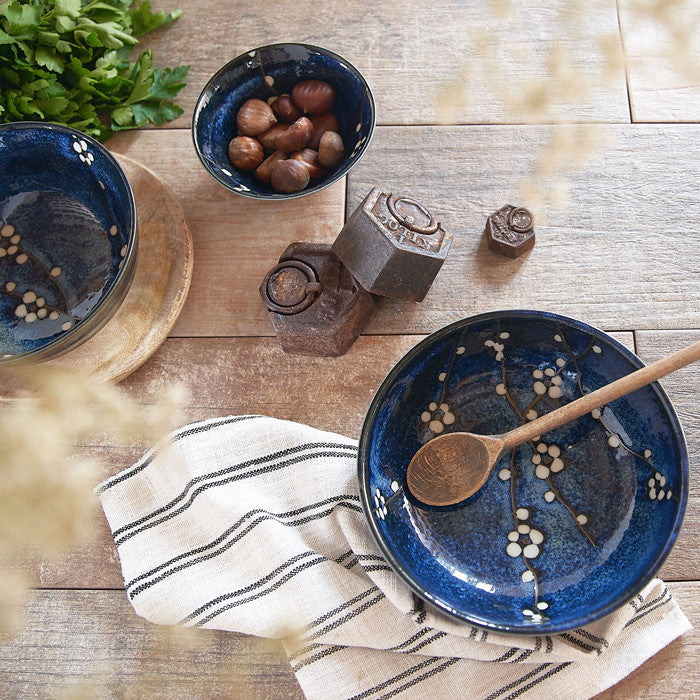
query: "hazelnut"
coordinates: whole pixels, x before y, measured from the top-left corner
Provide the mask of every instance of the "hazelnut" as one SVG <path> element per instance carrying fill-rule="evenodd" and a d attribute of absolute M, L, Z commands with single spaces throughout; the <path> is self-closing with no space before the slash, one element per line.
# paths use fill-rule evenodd
<path fill-rule="evenodd" d="M 338 165 L 343 159 L 345 150 L 341 136 L 337 132 L 331 131 L 326 131 L 321 138 L 318 152 L 319 158 L 319 162 L 322 166 L 330 168 Z"/>
<path fill-rule="evenodd" d="M 295 85 L 292 91 L 292 98 L 295 104 L 304 112 L 314 115 L 321 114 L 330 110 L 334 104 L 335 96 L 334 88 L 329 84 L 325 82 L 317 80 L 305 80 Z"/>
<path fill-rule="evenodd" d="M 270 128 L 277 120 L 272 110 L 267 103 L 259 99 L 254 98 L 248 100 L 241 106 L 236 119 L 238 129 L 240 134 L 248 136 L 255 136 L 262 133 Z"/>
<path fill-rule="evenodd" d="M 272 169 L 277 162 L 287 159 L 287 154 L 281 151 L 276 151 L 263 161 L 255 171 L 254 176 L 261 182 L 266 183 L 270 183 Z"/>
<path fill-rule="evenodd" d="M 258 167 L 261 163 L 264 157 L 263 148 L 259 142 L 253 138 L 245 136 L 238 136 L 231 140 L 228 147 L 228 152 L 229 158 L 235 167 L 241 170 L 252 170 Z"/>
<path fill-rule="evenodd" d="M 301 110 L 296 106 L 289 95 L 285 94 L 274 99 L 270 104 L 271 107 L 276 116 L 283 122 L 292 123 L 302 116 Z"/>
<path fill-rule="evenodd" d="M 310 117 L 312 123 L 314 128 L 309 146 L 311 148 L 318 150 L 319 143 L 322 136 L 326 131 L 339 131 L 339 124 L 337 118 L 333 112 L 327 112 L 320 115 L 314 115 Z"/>
<path fill-rule="evenodd" d="M 302 117 L 287 128 L 278 138 L 276 144 L 276 149 L 289 153 L 293 152 L 306 147 L 310 140 L 313 130 L 313 126 L 310 120 L 306 117 Z"/>
<path fill-rule="evenodd" d="M 304 148 L 292 154 L 290 159 L 299 160 L 308 168 L 311 179 L 319 178 L 326 174 L 326 170 L 320 164 L 318 160 L 318 153 L 314 150 L 310 148 Z"/>
<path fill-rule="evenodd" d="M 301 161 L 288 159 L 279 161 L 273 166 L 271 176 L 271 185 L 274 190 L 281 193 L 293 193 L 303 190 L 309 182 L 310 178 L 309 170 Z"/>
<path fill-rule="evenodd" d="M 276 150 L 276 142 L 278 137 L 285 132 L 289 125 L 282 123 L 275 124 L 266 131 L 260 134 L 256 137 L 265 151 L 270 152 Z"/>

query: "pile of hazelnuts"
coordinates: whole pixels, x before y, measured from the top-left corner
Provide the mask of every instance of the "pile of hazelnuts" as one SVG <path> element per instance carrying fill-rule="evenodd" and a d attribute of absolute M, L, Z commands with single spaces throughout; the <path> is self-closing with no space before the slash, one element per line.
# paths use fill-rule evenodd
<path fill-rule="evenodd" d="M 298 83 L 293 87 L 291 95 L 285 94 L 272 98 L 267 102 L 255 98 L 247 100 L 238 111 L 236 121 L 239 134 L 229 142 L 228 155 L 233 165 L 240 170 L 254 171 L 254 176 L 261 182 L 270 184 L 275 191 L 281 193 L 293 193 L 303 190 L 311 181 L 322 177 L 341 162 L 345 154 L 344 143 L 338 131 L 338 119 L 331 110 L 335 101 L 335 89 L 326 82 L 310 79 Z"/>

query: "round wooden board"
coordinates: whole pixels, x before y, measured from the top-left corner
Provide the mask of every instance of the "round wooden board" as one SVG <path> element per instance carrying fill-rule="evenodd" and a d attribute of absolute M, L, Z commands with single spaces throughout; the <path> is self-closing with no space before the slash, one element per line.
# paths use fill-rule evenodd
<path fill-rule="evenodd" d="M 172 190 L 152 171 L 127 156 L 115 154 L 126 174 L 133 190 L 136 203 L 139 232 L 139 245 L 134 277 L 126 297 L 116 313 L 103 328 L 81 345 L 65 354 L 46 363 L 50 366 L 89 375 L 101 381 L 119 381 L 143 364 L 164 341 L 177 318 L 185 301 L 191 280 L 193 264 L 193 248 L 191 235 L 180 204 Z"/>

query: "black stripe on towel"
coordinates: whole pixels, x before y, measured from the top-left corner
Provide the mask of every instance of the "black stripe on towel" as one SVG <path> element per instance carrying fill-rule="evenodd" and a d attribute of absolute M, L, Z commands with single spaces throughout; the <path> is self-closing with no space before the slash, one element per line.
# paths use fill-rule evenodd
<path fill-rule="evenodd" d="M 190 489 L 197 484 L 245 469 L 252 466 L 257 466 L 310 449 L 346 449 L 356 452 L 356 447 L 339 443 L 306 443 L 248 460 L 244 462 L 193 478 L 186 484 L 184 490 L 172 500 L 158 509 L 130 523 L 119 528 L 112 533 L 116 536 L 123 532 L 139 525 L 163 513 L 185 499 Z"/>
<path fill-rule="evenodd" d="M 306 626 L 304 630 L 304 634 L 311 632 L 312 630 L 322 624 L 366 598 L 370 595 L 380 591 L 377 587 L 373 586 L 360 594 L 324 614 Z M 291 663 L 322 645 L 314 643 L 287 654 L 288 659 Z M 301 637 L 298 641 L 303 642 L 309 641 L 319 635 Z M 384 595 L 379 593 L 379 599 Z M 344 554 L 341 558 L 345 558 Z"/>
<path fill-rule="evenodd" d="M 115 543 L 119 546 L 132 537 L 144 531 L 170 520 L 188 509 L 199 495 L 208 489 L 225 485 L 262 474 L 275 471 L 313 459 L 327 457 L 338 457 L 345 458 L 349 456 L 345 453 L 328 451 L 326 452 L 320 451 L 298 456 L 277 463 L 255 469 L 247 472 L 234 474 L 222 480 L 203 483 L 191 493 L 188 499 L 178 508 L 160 518 L 153 520 L 151 519 L 157 515 L 164 512 L 182 499 L 180 497 L 173 503 L 167 505 L 129 525 L 119 529 L 122 532 L 139 524 L 144 523 L 138 528 L 119 536 L 115 533 Z"/>
<path fill-rule="evenodd" d="M 207 623 L 216 617 L 233 608 L 251 602 L 274 592 L 298 574 L 307 571 L 313 566 L 329 561 L 324 557 L 319 557 L 303 563 L 290 571 L 268 588 L 244 599 L 240 600 L 235 600 L 226 604 L 195 623 L 195 626 L 200 627 Z M 222 597 L 225 598 L 230 598 L 232 594 Z"/>
<path fill-rule="evenodd" d="M 546 663 L 538 666 L 516 680 L 504 686 L 498 690 L 490 694 L 485 700 L 495 700 L 504 693 L 512 689 L 546 669 L 553 665 L 550 663 Z"/>
<path fill-rule="evenodd" d="M 308 449 L 325 448 L 335 448 L 356 451 L 356 447 L 339 443 L 304 443 L 299 445 L 251 459 L 244 462 L 193 478 L 186 484 L 184 490 L 172 500 L 158 509 L 114 531 L 112 535 L 118 535 L 125 531 L 141 524 L 149 519 L 157 516 L 174 506 L 187 497 L 188 491 L 194 486 L 202 482 L 242 470 L 248 467 L 261 465 L 283 457 L 289 456 Z"/>
<path fill-rule="evenodd" d="M 528 658 L 534 653 L 540 650 L 542 645 L 542 638 L 538 636 L 535 639 L 535 645 L 534 649 L 530 649 L 524 650 L 522 654 L 516 658 L 509 663 L 520 663 Z"/>
<path fill-rule="evenodd" d="M 393 647 L 387 649 L 387 651 L 401 651 L 417 641 L 426 634 L 434 630 L 428 627 L 424 627 L 412 636 L 407 640 Z"/>
<path fill-rule="evenodd" d="M 349 700 L 362 700 L 376 693 L 378 693 L 420 671 L 428 667 L 436 664 L 443 660 L 441 657 L 431 657 L 413 666 L 399 674 L 391 678 L 348 699 Z M 456 661 L 456 659 L 450 659 L 450 661 Z"/>
<path fill-rule="evenodd" d="M 571 644 L 585 651 L 596 651 L 597 653 L 601 653 L 600 648 L 582 641 L 574 637 L 568 633 L 561 633 L 557 636 L 567 641 Z"/>
<path fill-rule="evenodd" d="M 513 656 L 521 650 L 517 647 L 513 647 L 499 657 L 495 659 L 491 660 L 491 663 L 504 662 L 511 658 Z"/>
<path fill-rule="evenodd" d="M 425 673 L 413 679 L 409 682 L 397 688 L 392 689 L 390 692 L 381 696 L 376 700 L 385 700 L 392 697 L 417 684 L 429 678 L 434 676 L 458 662 L 460 658 L 449 658 L 439 666 L 431 669 Z"/>
<path fill-rule="evenodd" d="M 238 422 L 254 419 L 263 418 L 259 415 L 248 415 L 246 416 L 232 416 L 204 421 L 185 426 L 179 430 L 172 433 L 168 436 L 167 441 L 173 442 L 192 435 L 207 432 L 212 429 L 222 426 Z M 157 453 L 157 449 L 153 448 L 146 453 L 130 470 L 124 471 L 113 478 L 106 481 L 96 489 L 95 493 L 99 495 L 116 485 L 141 472 L 150 464 Z"/>
<path fill-rule="evenodd" d="M 422 641 L 416 645 L 408 649 L 406 649 L 404 653 L 414 653 L 422 649 L 438 639 L 447 636 L 447 633 L 441 631 L 437 632 L 431 637 Z"/>
<path fill-rule="evenodd" d="M 361 513 L 361 508 L 357 505 L 344 499 L 358 499 L 350 495 L 340 495 L 306 507 L 280 514 L 270 513 L 261 509 L 257 509 L 250 511 L 243 516 L 233 525 L 213 541 L 198 548 L 179 555 L 132 580 L 125 586 L 131 599 L 147 589 L 172 575 L 192 566 L 214 558 L 223 553 L 239 542 L 259 524 L 268 521 L 274 521 L 286 527 L 294 527 L 324 518 L 331 514 L 339 507 L 346 507 Z M 331 507 L 320 512 L 287 522 L 284 519 L 302 512 L 331 504 Z M 162 573 L 149 581 L 142 583 L 131 590 L 136 584 L 189 557 L 194 558 Z M 227 540 L 248 518 L 260 516 L 251 521 L 244 529 L 233 537 Z"/>
<path fill-rule="evenodd" d="M 318 555 L 314 551 L 308 550 L 292 557 L 277 567 L 262 578 L 238 590 L 218 597 L 201 606 L 180 621 L 180 624 L 186 623 L 205 612 L 212 607 L 225 600 L 244 595 L 253 591 L 259 588 L 272 580 L 286 569 L 303 560 L 308 559 Z M 326 561 L 325 558 L 321 558 Z"/>
<path fill-rule="evenodd" d="M 605 648 L 609 647 L 609 642 L 603 637 L 599 637 L 593 634 L 587 630 L 583 628 L 578 628 L 572 631 L 584 638 L 602 645 Z"/>
<path fill-rule="evenodd" d="M 319 638 L 328 632 L 336 629 L 344 624 L 348 621 L 364 612 L 377 603 L 385 599 L 384 594 L 380 592 L 377 596 L 364 603 L 360 606 L 317 631 L 311 634 L 305 634 L 302 641 L 311 641 Z"/>
<path fill-rule="evenodd" d="M 328 498 L 313 504 L 283 513 L 274 514 L 262 509 L 253 509 L 242 515 L 239 520 L 228 528 L 214 540 L 197 548 L 181 554 L 127 582 L 125 586 L 128 589 L 140 581 L 189 556 L 199 554 L 219 545 L 247 519 L 258 514 L 266 514 L 281 518 L 292 517 L 313 509 L 327 505 L 336 501 L 349 500 L 359 501 L 359 497 L 353 494 L 341 494 L 341 495 Z M 337 564 L 346 558 L 354 553 L 350 550 L 336 559 Z"/>
<path fill-rule="evenodd" d="M 305 628 L 304 633 L 310 632 L 311 630 L 327 621 L 339 613 L 347 609 L 356 603 L 370 595 L 379 591 L 378 587 L 374 586 L 358 594 L 358 595 L 319 617 L 313 621 Z"/>
<path fill-rule="evenodd" d="M 570 666 L 574 662 L 567 662 L 560 664 L 549 670 L 538 678 L 523 686 L 501 700 L 512 700 L 526 692 L 543 681 Z"/>
<path fill-rule="evenodd" d="M 668 597 L 643 611 L 641 611 L 632 618 L 626 623 L 625 627 L 629 626 L 653 611 L 671 602 L 673 599 L 669 591 L 665 591 L 668 593 Z"/>
<path fill-rule="evenodd" d="M 332 654 L 347 648 L 344 646 L 339 646 L 330 646 L 326 647 L 321 651 L 314 655 L 296 664 L 292 664 L 292 670 L 296 672 L 308 665 L 312 664 Z"/>
<path fill-rule="evenodd" d="M 426 646 L 435 640 L 446 636 L 446 632 L 438 632 L 431 637 L 418 643 L 415 647 L 409 648 L 428 633 L 436 631 L 433 628 L 425 627 L 405 641 L 393 647 L 386 649 L 386 651 L 398 651 L 404 653 L 413 653 Z M 323 645 L 314 643 L 307 646 L 288 657 L 290 662 L 322 647 Z M 292 666 L 295 671 L 300 668 L 323 658 L 328 654 L 324 650 L 307 659 Z M 334 646 L 332 648 L 337 650 Z"/>

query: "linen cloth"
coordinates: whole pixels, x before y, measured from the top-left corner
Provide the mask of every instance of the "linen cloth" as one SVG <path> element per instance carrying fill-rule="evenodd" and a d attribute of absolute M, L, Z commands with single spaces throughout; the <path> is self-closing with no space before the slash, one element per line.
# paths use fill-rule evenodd
<path fill-rule="evenodd" d="M 282 640 L 296 676 L 307 698 L 438 698 L 459 697 L 501 700 L 516 698 L 588 698 L 617 682 L 691 626 L 661 580 L 655 580 L 618 611 L 586 627 L 562 634 L 525 637 L 499 634 L 451 621 L 426 609 L 386 564 L 370 535 L 361 509 L 356 480 L 357 441 L 300 424 L 249 414 L 209 420 L 178 429 L 161 449 L 150 451 L 134 465 L 96 487 L 118 548 L 127 595 L 137 614 L 155 623 L 227 630 Z"/>

